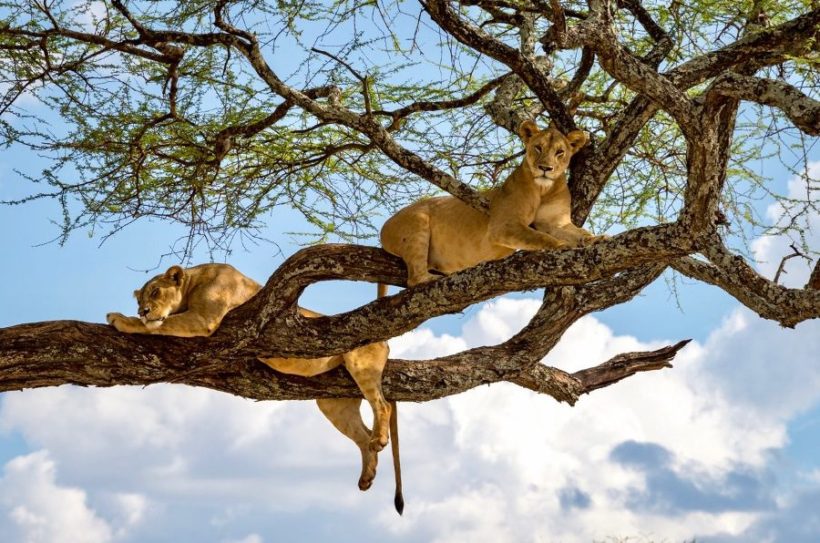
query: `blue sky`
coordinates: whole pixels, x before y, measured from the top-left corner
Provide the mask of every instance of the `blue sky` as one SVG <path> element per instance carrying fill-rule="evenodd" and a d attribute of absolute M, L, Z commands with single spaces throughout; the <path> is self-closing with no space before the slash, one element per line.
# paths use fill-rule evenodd
<path fill-rule="evenodd" d="M 820 322 L 812 320 L 788 331 L 756 317 L 718 289 L 683 280 L 676 299 L 661 280 L 632 302 L 580 320 L 545 361 L 569 371 L 594 365 L 620 352 L 654 348 L 686 337 L 695 339 L 677 358 L 674 369 L 637 376 L 586 397 L 572 408 L 510 385 L 494 385 L 440 401 L 400 406 L 406 504 L 404 518 L 393 512 L 390 463 L 385 454 L 374 487 L 365 494 L 357 490 L 359 452 L 331 428 L 311 402 L 256 402 L 177 385 L 99 389 L 64 387 L 0 394 L 0 530 L 4 542 L 83 543 L 197 541 L 208 543 L 269 543 L 277 541 L 526 541 L 578 543 L 630 537 L 630 541 L 780 542 L 817 543 L 820 531 Z M 0 326 L 41 320 L 70 319 L 102 322 L 107 311 L 135 312 L 131 292 L 155 272 L 176 262 L 157 260 L 184 232 L 169 224 L 140 222 L 100 245 L 100 238 L 76 232 L 63 247 L 47 242 L 59 233 L 49 220 L 60 216 L 55 203 L 46 201 L 0 208 Z M 421 358 L 502 341 L 520 329 L 537 307 L 540 292 L 511 295 L 429 323 L 391 342 L 394 357 Z M 268 218 L 266 236 L 277 243 L 236 249 L 226 260 L 260 282 L 299 247 L 282 232 L 308 228 L 297 214 L 281 208 Z M 330 283 L 309 288 L 301 304 L 331 314 L 357 306 L 373 298 L 373 285 Z M 31 190 L 13 170 L 37 171 L 40 159 L 23 149 L 13 148 L 0 153 L 0 200 L 17 197 Z M 766 238 L 751 245 L 760 270 L 771 278 L 778 260 L 788 251 L 786 241 Z M 772 161 L 760 164 L 778 188 L 800 195 L 800 183 Z M 786 281 L 795 286 L 804 282 L 808 270 L 798 258 L 790 260 Z M 820 247 L 820 217 L 814 216 L 813 247 Z M 820 178 L 820 153 L 813 149 L 813 178 Z"/>
<path fill-rule="evenodd" d="M 754 316 L 716 289 L 685 282 L 679 293 L 682 312 L 662 280 L 630 304 L 588 317 L 576 324 L 546 361 L 570 371 L 597 363 L 619 352 L 649 348 L 689 336 L 696 341 L 679 355 L 675 369 L 639 376 L 588 396 L 572 408 L 512 386 L 495 385 L 436 402 L 400 406 L 407 510 L 400 520 L 392 510 L 390 464 L 385 457 L 373 489 L 364 494 L 355 489 L 359 453 L 324 421 L 310 402 L 256 403 L 213 392 L 174 385 L 94 390 L 65 387 L 4 394 L 0 399 L 0 530 L 14 541 L 154 542 L 182 540 L 255 543 L 277 541 L 594 541 L 611 536 L 670 541 L 817 541 L 820 531 L 816 502 L 820 493 L 820 366 L 820 328 L 815 320 L 788 331 Z M 54 236 L 54 204 L 42 202 L 0 211 L 4 259 L 0 289 L 0 325 L 65 317 L 101 322 L 107 310 L 134 312 L 131 291 L 146 279 L 145 272 L 181 233 L 162 223 L 138 224 L 100 246 L 98 239 L 75 234 L 64 247 L 38 244 Z M 521 328 L 537 306 L 537 293 L 509 296 L 433 322 L 392 342 L 394 356 L 425 357 L 502 340 Z M 270 218 L 270 236 L 280 245 L 237 250 L 228 260 L 260 281 L 298 247 L 278 232 L 299 227 L 294 214 L 284 211 Z M 346 310 L 371 298 L 373 285 L 342 286 L 337 282 L 308 290 L 303 305 L 326 311 Z M 12 169 L 25 161 L 21 152 L 2 155 L 0 198 L 19 191 Z M 759 259 L 774 261 L 786 242 L 766 239 L 753 245 Z M 795 258 L 787 280 L 799 283 L 805 272 Z M 769 274 L 773 263 L 760 265 Z"/>

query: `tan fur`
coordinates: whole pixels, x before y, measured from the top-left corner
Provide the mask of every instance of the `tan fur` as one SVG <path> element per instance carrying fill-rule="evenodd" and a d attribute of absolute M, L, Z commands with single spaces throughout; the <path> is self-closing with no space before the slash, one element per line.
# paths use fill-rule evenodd
<path fill-rule="evenodd" d="M 185 337 L 209 336 L 217 329 L 223 318 L 230 310 L 244 303 L 256 294 L 261 286 L 228 264 L 206 264 L 185 269 L 175 266 L 149 280 L 142 288 L 133 293 L 137 299 L 140 317 L 128 317 L 118 313 L 109 313 L 106 320 L 120 332 Z M 370 404 L 374 415 L 374 427 L 371 433 L 364 423 L 359 408 L 362 399 L 325 399 L 317 401 L 319 408 L 332 424 L 360 448 L 362 459 L 362 468 L 358 487 L 364 491 L 370 487 L 376 474 L 377 454 L 387 444 L 390 428 L 391 405 L 384 398 L 381 381 L 389 350 L 386 342 L 376 342 L 340 355 L 310 359 L 290 358 L 259 358 L 268 366 L 283 373 L 304 376 L 315 376 L 341 365 L 345 366 Z M 321 314 L 299 307 L 300 314 L 315 318 Z"/>
<path fill-rule="evenodd" d="M 473 266 L 481 262 L 505 257 L 517 250 L 553 249 L 576 246 L 599 238 L 571 222 L 571 199 L 565 175 L 571 156 L 588 142 L 588 134 L 577 130 L 565 135 L 551 126 L 541 131 L 533 121 L 527 120 L 518 129 L 526 148 L 525 158 L 501 186 L 483 193 L 491 203 L 489 216 L 474 209 L 452 196 L 432 198 L 411 204 L 386 221 L 381 231 L 381 243 L 384 249 L 404 260 L 408 269 L 408 287 L 437 278 L 431 271 L 448 274 Z"/>

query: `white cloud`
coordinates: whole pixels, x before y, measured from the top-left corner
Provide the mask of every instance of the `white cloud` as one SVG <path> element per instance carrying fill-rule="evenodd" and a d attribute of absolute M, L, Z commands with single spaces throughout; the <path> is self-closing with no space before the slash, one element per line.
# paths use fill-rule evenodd
<path fill-rule="evenodd" d="M 257 534 L 251 534 L 243 538 L 237 539 L 225 540 L 225 543 L 263 543 L 263 540 L 261 536 Z"/>
<path fill-rule="evenodd" d="M 15 458 L 6 464 L 3 477 L 0 481 L 0 503 L 8 521 L 0 520 L 0 525 L 10 524 L 5 532 L 9 538 L 16 537 L 19 542 L 31 543 L 104 543 L 112 540 L 112 530 L 106 521 L 98 517 L 88 505 L 86 493 L 82 489 L 60 486 L 55 481 L 55 464 L 46 452 L 41 451 Z"/>
<path fill-rule="evenodd" d="M 774 278 L 778 267 L 783 258 L 793 253 L 790 244 L 797 240 L 799 248 L 801 239 L 794 240 L 784 235 L 760 237 L 751 244 L 761 274 L 770 279 Z M 787 196 L 798 201 L 815 201 L 820 179 L 820 161 L 808 163 L 805 177 L 796 175 L 788 181 Z M 786 261 L 780 283 L 788 287 L 801 288 L 806 284 L 814 262 L 797 256 Z M 803 232 L 803 240 L 810 249 L 817 250 L 820 245 L 820 214 L 809 210 L 794 220 L 794 227 Z M 775 225 L 782 227 L 789 224 L 795 211 L 802 210 L 802 206 L 797 206 L 793 209 L 788 209 L 779 203 L 773 203 L 767 207 L 766 217 Z M 815 255 L 809 255 L 813 260 Z"/>
<path fill-rule="evenodd" d="M 774 508 L 774 489 L 764 485 L 772 451 L 786 445 L 788 420 L 820 401 L 820 370 L 813 362 L 820 349 L 820 325 L 811 321 L 789 332 L 739 310 L 703 345 L 692 344 L 677 357 L 674 369 L 636 376 L 586 397 L 573 408 L 507 384 L 478 389 L 446 400 L 455 453 L 461 464 L 454 472 L 446 466 L 437 476 L 448 479 L 449 491 L 442 493 L 437 482 L 409 478 L 415 499 L 407 508 L 405 523 L 395 523 L 389 515 L 379 517 L 386 526 L 398 533 L 446 534 L 443 540 L 548 541 L 593 541 L 609 537 L 647 534 L 670 540 L 743 533 L 763 517 L 762 510 Z M 660 343 L 646 343 L 630 337 L 616 336 L 595 318 L 587 317 L 574 324 L 545 362 L 571 371 L 599 363 L 620 352 L 656 348 Z M 503 316 L 531 316 L 538 304 L 535 300 L 503 300 L 503 304 L 487 304 L 465 328 L 468 347 L 484 336 L 499 340 L 496 331 L 504 327 Z M 629 466 L 612 454 L 632 441 L 632 455 L 655 450 L 669 455 L 668 462 L 653 471 L 647 465 Z M 402 431 L 422 436 L 436 435 L 436 428 L 411 428 L 424 421 L 403 419 Z M 418 332 L 416 337 L 435 346 L 437 337 Z M 784 351 L 790 353 L 788 364 L 782 361 Z M 437 355 L 426 349 L 424 357 Z"/>
<path fill-rule="evenodd" d="M 331 428 L 311 402 L 253 402 L 218 393 L 174 385 L 139 388 L 91 389 L 61 388 L 5 394 L 0 412 L 0 427 L 22 433 L 28 443 L 45 448 L 60 464 L 61 476 L 86 490 L 94 503 L 110 502 L 104 512 L 115 538 L 126 528 L 137 535 L 146 517 L 184 530 L 179 508 L 197 508 L 210 516 L 208 542 L 263 539 L 277 519 L 299 518 L 328 519 L 342 526 L 366 527 L 364 535 L 347 530 L 351 540 L 373 540 L 391 536 L 416 540 L 539 541 L 586 542 L 617 536 L 643 535 L 671 540 L 751 534 L 766 512 L 790 502 L 767 479 L 774 451 L 786 446 L 788 421 L 820 399 L 820 375 L 812 354 L 820 351 L 820 328 L 817 322 L 803 323 L 794 330 L 784 330 L 738 310 L 704 344 L 692 344 L 678 355 L 673 369 L 638 375 L 583 398 L 574 408 L 506 383 L 485 387 L 440 401 L 400 406 L 406 500 L 405 516 L 400 521 L 389 507 L 392 490 L 389 455 L 383 454 L 376 486 L 365 495 L 355 489 L 359 460 L 355 447 Z M 393 357 L 426 358 L 504 339 L 524 325 L 540 304 L 534 299 L 501 299 L 483 306 L 456 337 L 420 329 L 391 341 Z M 575 323 L 545 362 L 569 370 L 595 365 L 620 352 L 657 348 L 661 344 L 615 334 L 595 318 L 587 317 Z M 27 510 L 21 510 L 19 523 L 36 523 Z"/>

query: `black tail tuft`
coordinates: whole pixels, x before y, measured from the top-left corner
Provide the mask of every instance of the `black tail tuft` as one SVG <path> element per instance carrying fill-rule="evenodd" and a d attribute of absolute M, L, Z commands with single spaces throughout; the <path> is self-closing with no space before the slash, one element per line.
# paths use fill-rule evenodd
<path fill-rule="evenodd" d="M 395 496 L 394 500 L 394 504 L 396 509 L 400 516 L 403 514 L 404 506 L 404 501 L 403 497 L 401 493 L 397 493 Z"/>

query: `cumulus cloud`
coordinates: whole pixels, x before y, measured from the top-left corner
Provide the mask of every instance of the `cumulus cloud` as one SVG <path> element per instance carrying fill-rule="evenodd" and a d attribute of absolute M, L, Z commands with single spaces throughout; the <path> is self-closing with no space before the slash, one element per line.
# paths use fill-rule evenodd
<path fill-rule="evenodd" d="M 787 422 L 820 401 L 820 370 L 814 362 L 820 347 L 820 326 L 808 322 L 789 332 L 739 309 L 703 344 L 693 344 L 679 355 L 674 369 L 637 376 L 584 398 L 574 409 L 509 385 L 493 385 L 445 400 L 447 422 L 440 429 L 452 433 L 452 444 L 438 438 L 444 458 L 457 455 L 460 464 L 455 471 L 445 462 L 438 475 L 451 483 L 444 493 L 436 480 L 409 478 L 418 504 L 409 497 L 405 523 L 397 524 L 386 514 L 381 519 L 395 533 L 437 534 L 444 530 L 450 540 L 541 541 L 588 542 L 614 536 L 646 535 L 669 540 L 747 535 L 774 518 L 786 519 L 796 507 L 787 509 L 773 472 L 773 452 L 787 445 Z M 545 362 L 572 370 L 600 363 L 618 352 L 656 348 L 660 344 L 617 335 L 593 317 L 576 322 Z M 472 347 L 480 337 L 494 337 L 500 326 L 498 315 L 526 320 L 538 305 L 536 300 L 506 300 L 485 306 L 465 328 L 464 343 Z M 437 435 L 436 428 L 409 428 L 421 420 L 404 421 L 402 430 L 422 436 Z M 476 520 L 472 507 L 487 513 Z M 414 336 L 421 340 L 430 337 L 428 332 Z M 437 354 L 425 350 L 424 358 Z"/>
<path fill-rule="evenodd" d="M 106 493 L 139 491 L 166 500 L 189 500 L 193 503 L 236 500 L 278 504 L 285 509 L 303 508 L 306 503 L 338 503 L 355 498 L 357 448 L 342 438 L 336 439 L 333 431 L 312 402 L 255 402 L 207 390 L 171 385 L 162 385 L 144 389 L 133 387 L 85 390 L 69 387 L 36 390 L 6 395 L 0 413 L 0 428 L 20 431 L 28 443 L 47 449 L 60 459 L 63 473 L 67 479 L 87 481 L 89 489 Z M 313 474 L 296 487 L 285 484 L 308 472 Z M 348 457 L 354 467 L 345 472 Z"/>
<path fill-rule="evenodd" d="M 54 462 L 44 450 L 27 455 L 15 458 L 6 464 L 3 477 L 0 481 L 0 502 L 5 518 L 0 519 L 4 540 L 31 543 L 103 543 L 111 541 L 113 536 L 112 528 L 88 506 L 86 492 L 77 488 L 61 486 L 56 483 L 56 468 Z"/>
<path fill-rule="evenodd" d="M 66 387 L 6 394 L 0 412 L 0 428 L 22 433 L 26 441 L 59 461 L 61 479 L 83 488 L 98 512 L 77 513 L 80 518 L 96 518 L 111 538 L 138 541 L 148 515 L 165 536 L 206 524 L 196 540 L 214 542 L 271 540 L 273 534 L 303 534 L 345 542 L 395 539 L 433 541 L 534 541 L 589 542 L 615 536 L 641 536 L 667 540 L 702 539 L 727 540 L 779 530 L 816 495 L 820 482 L 807 477 L 800 493 L 785 491 L 774 479 L 773 458 L 788 442 L 788 420 L 814 406 L 820 398 L 820 376 L 813 355 L 820 351 L 820 326 L 811 322 L 786 331 L 738 309 L 704 344 L 692 344 L 679 354 L 674 369 L 639 375 L 589 395 L 572 408 L 507 383 L 484 387 L 441 401 L 399 405 L 407 507 L 400 521 L 390 507 L 392 485 L 388 455 L 383 454 L 376 486 L 364 495 L 355 488 L 359 459 L 355 447 L 330 427 L 311 402 L 252 402 L 218 393 L 178 386 L 89 390 Z M 526 323 L 540 303 L 533 299 L 501 299 L 484 305 L 464 326 L 461 335 L 440 335 L 422 328 L 391 341 L 393 357 L 428 358 L 481 344 L 502 341 Z M 595 365 L 620 352 L 655 348 L 666 343 L 616 335 L 596 318 L 586 316 L 569 330 L 545 362 L 569 370 Z M 18 525 L 36 525 L 36 509 L 21 509 Z M 8 509 L 27 503 L 15 494 Z M 35 472 L 19 476 L 37 479 Z"/>

